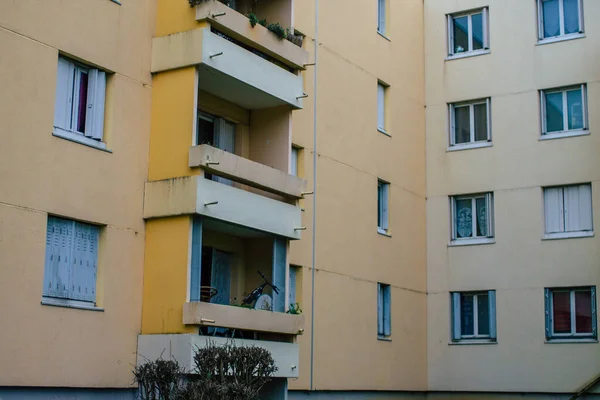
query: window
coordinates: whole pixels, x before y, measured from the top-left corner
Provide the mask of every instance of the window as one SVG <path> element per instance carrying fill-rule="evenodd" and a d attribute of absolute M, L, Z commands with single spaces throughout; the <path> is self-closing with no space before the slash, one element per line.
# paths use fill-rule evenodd
<path fill-rule="evenodd" d="M 597 338 L 596 323 L 596 291 L 595 287 L 582 287 L 578 288 L 545 288 L 546 337 L 548 340 L 557 339 L 584 339 Z"/>
<path fill-rule="evenodd" d="M 389 192 L 389 183 L 379 180 L 378 183 L 378 212 L 377 216 L 378 226 L 378 232 L 380 233 L 387 234 L 389 229 L 388 218 Z"/>
<path fill-rule="evenodd" d="M 544 188 L 545 233 L 547 238 L 577 236 L 590 236 L 593 230 L 592 203 L 591 184 L 577 185 L 560 187 Z"/>
<path fill-rule="evenodd" d="M 538 4 L 538 17 L 539 41 L 556 38 L 566 38 L 575 36 L 579 36 L 584 33 L 583 24 L 583 9 L 581 0 L 537 0 Z"/>
<path fill-rule="evenodd" d="M 478 143 L 486 143 L 491 141 L 491 137 L 490 98 L 487 99 L 460 103 L 450 104 L 449 114 L 450 116 L 450 146 L 468 147 L 473 144 Z"/>
<path fill-rule="evenodd" d="M 290 265 L 289 270 L 289 288 L 288 299 L 289 305 L 294 305 L 298 302 L 296 294 L 297 294 L 297 280 L 301 267 Z"/>
<path fill-rule="evenodd" d="M 96 281 L 98 250 L 99 227 L 75 221 L 54 217 L 48 217 L 47 226 L 46 249 L 43 296 L 46 299 L 54 299 L 73 300 L 84 303 L 96 303 Z"/>
<path fill-rule="evenodd" d="M 206 144 L 218 148 L 227 152 L 235 154 L 235 124 L 229 122 L 221 118 L 217 117 L 198 111 L 196 141 L 198 145 Z M 231 186 L 233 182 L 226 178 L 215 176 L 205 173 L 205 178 Z"/>
<path fill-rule="evenodd" d="M 383 132 L 381 133 L 387 134 L 386 125 L 386 97 L 388 86 L 380 82 L 378 84 L 378 96 L 377 100 L 378 114 L 378 131 Z"/>
<path fill-rule="evenodd" d="M 94 147 L 107 148 L 103 142 L 104 116 L 106 85 L 106 73 L 102 71 L 59 57 L 58 64 L 56 98 L 53 135 L 72 140 Z"/>
<path fill-rule="evenodd" d="M 456 56 L 464 54 L 476 54 L 486 52 L 489 48 L 488 21 L 488 8 L 481 9 L 465 13 L 448 15 L 448 44 L 449 56 Z"/>
<path fill-rule="evenodd" d="M 496 341 L 496 298 L 494 290 L 479 292 L 471 292 L 451 293 L 452 311 L 452 341 L 473 340 L 479 340 Z"/>
<path fill-rule="evenodd" d="M 387 0 L 377 0 L 378 4 L 378 29 L 377 27 L 378 32 L 384 35 L 386 34 L 387 4 Z"/>
<path fill-rule="evenodd" d="M 290 174 L 294 176 L 298 176 L 298 160 L 299 150 L 297 147 L 293 146 L 291 147 L 290 168 Z"/>
<path fill-rule="evenodd" d="M 587 124 L 586 84 L 571 87 L 541 91 L 542 131 L 542 135 L 556 135 L 563 136 L 566 132 L 567 136 L 581 134 L 588 129 Z"/>
<path fill-rule="evenodd" d="M 391 334 L 391 288 L 389 284 L 378 283 L 377 287 L 378 293 L 378 338 L 383 339 L 390 338 Z"/>
<path fill-rule="evenodd" d="M 452 197 L 451 201 L 452 211 L 452 240 L 458 243 L 462 241 L 471 240 L 475 239 L 479 241 L 489 238 L 493 238 L 493 197 L 491 193 L 483 194 L 459 196 Z"/>

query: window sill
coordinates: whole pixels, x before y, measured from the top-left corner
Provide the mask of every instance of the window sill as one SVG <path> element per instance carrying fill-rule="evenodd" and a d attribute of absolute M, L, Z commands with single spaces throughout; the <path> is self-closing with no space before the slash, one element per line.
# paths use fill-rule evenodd
<path fill-rule="evenodd" d="M 390 42 L 391 42 L 391 39 L 383 33 L 378 30 L 377 31 L 378 35 L 382 37 L 386 40 Z"/>
<path fill-rule="evenodd" d="M 377 233 L 383 236 L 385 236 L 391 238 L 392 236 L 389 230 L 381 229 L 383 228 L 378 228 L 377 231 Z"/>
<path fill-rule="evenodd" d="M 454 145 L 447 148 L 447 152 L 459 151 L 473 149 L 489 147 L 493 147 L 493 144 L 490 140 L 489 142 L 477 142 L 465 144 Z"/>
<path fill-rule="evenodd" d="M 546 339 L 545 342 L 547 344 L 561 344 L 568 343 L 598 343 L 598 340 L 594 338 L 580 338 L 582 339 L 568 338 L 562 339 L 556 338 L 558 339 Z"/>
<path fill-rule="evenodd" d="M 54 127 L 53 132 L 52 131 L 53 136 L 68 140 L 77 143 L 82 144 L 86 146 L 94 148 L 110 153 L 113 151 L 107 149 L 105 142 L 99 142 L 93 139 L 88 138 L 80 134 L 65 130 L 60 128 Z"/>
<path fill-rule="evenodd" d="M 446 61 L 450 61 L 452 60 L 465 58 L 478 56 L 488 54 L 490 54 L 490 49 L 483 49 L 485 50 L 480 50 L 468 52 L 459 53 L 451 55 L 446 56 Z"/>
<path fill-rule="evenodd" d="M 452 342 L 447 343 L 451 346 L 472 345 L 495 345 L 498 343 L 497 340 L 486 339 L 474 340 L 464 339 L 466 340 L 459 340 Z"/>
<path fill-rule="evenodd" d="M 448 247 L 463 246 L 476 245 L 495 244 L 495 238 L 482 238 L 478 239 L 463 239 L 455 240 L 451 241 L 448 245 Z"/>
<path fill-rule="evenodd" d="M 552 37 L 539 40 L 538 41 L 536 45 L 542 45 L 559 42 L 571 40 L 584 38 L 586 37 L 585 33 L 576 33 L 578 34 L 573 34 L 560 36 Z"/>
<path fill-rule="evenodd" d="M 568 239 L 579 238 L 594 237 L 595 235 L 593 231 L 580 231 L 578 232 L 565 232 L 546 234 L 543 236 L 542 240 L 551 240 Z"/>
<path fill-rule="evenodd" d="M 391 337 L 387 336 L 389 337 L 383 336 L 378 336 L 378 341 L 390 342 L 392 341 Z"/>
<path fill-rule="evenodd" d="M 386 130 L 381 128 L 377 128 L 378 132 L 379 132 L 389 137 L 391 137 L 391 133 L 390 135 Z"/>
<path fill-rule="evenodd" d="M 91 303 L 75 300 L 46 297 L 43 297 L 41 301 L 42 305 L 59 307 L 77 309 L 92 311 L 103 312 L 105 309 L 97 307 Z"/>
<path fill-rule="evenodd" d="M 575 131 L 568 131 L 556 132 L 544 134 L 539 138 L 540 141 L 556 139 L 572 137 L 591 135 L 589 130 L 577 130 Z"/>

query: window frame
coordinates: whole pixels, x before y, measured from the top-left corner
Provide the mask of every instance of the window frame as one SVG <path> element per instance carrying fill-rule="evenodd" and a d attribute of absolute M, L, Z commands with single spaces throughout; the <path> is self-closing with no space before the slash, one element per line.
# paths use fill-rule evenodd
<path fill-rule="evenodd" d="M 544 219 L 544 239 L 557 239 L 566 238 L 589 237 L 594 235 L 594 221 L 593 198 L 592 183 L 587 183 L 573 184 L 567 185 L 543 187 L 542 192 Z M 567 216 L 569 212 L 565 199 L 565 189 L 572 188 L 578 188 L 580 191 L 582 187 L 587 187 L 589 191 L 590 219 L 590 229 L 567 230 Z M 548 217 L 550 210 L 549 211 L 548 194 L 548 190 L 560 190 L 559 206 L 562 208 L 559 211 L 560 220 L 559 223 L 560 228 L 562 225 L 562 230 L 548 232 Z"/>
<path fill-rule="evenodd" d="M 106 150 L 104 119 L 106 112 L 107 73 L 104 71 L 66 57 L 59 55 L 57 65 L 54 118 L 52 135 L 102 150 Z M 84 131 L 82 132 L 77 129 L 79 115 L 76 111 L 83 100 L 79 98 L 79 89 L 81 73 L 87 73 L 88 77 L 87 92 L 87 98 L 85 99 L 86 117 L 84 124 Z"/>
<path fill-rule="evenodd" d="M 379 234 L 389 235 L 389 209 L 390 195 L 389 191 L 390 187 L 390 183 L 380 179 L 378 179 L 378 185 L 377 196 L 378 208 L 377 229 Z"/>
<path fill-rule="evenodd" d="M 454 150 L 457 149 L 462 149 L 483 147 L 491 145 L 492 141 L 491 122 L 491 98 L 487 98 L 479 99 L 453 103 L 448 103 L 449 111 L 449 148 Z M 466 107 L 469 106 L 470 137 L 470 141 L 463 143 L 456 143 L 456 119 L 455 114 L 456 108 Z M 486 105 L 486 140 L 475 141 L 475 119 L 474 106 L 484 104 Z"/>
<path fill-rule="evenodd" d="M 580 287 L 561 287 L 545 288 L 545 309 L 546 319 L 545 324 L 546 340 L 551 341 L 572 340 L 576 341 L 583 340 L 597 340 L 597 311 L 596 286 L 582 286 Z M 570 320 L 571 333 L 554 333 L 554 315 L 553 296 L 555 292 L 569 292 Z M 592 329 L 592 333 L 576 333 L 576 315 L 575 292 L 586 292 L 589 291 L 591 299 Z"/>
<path fill-rule="evenodd" d="M 377 93 L 377 130 L 382 133 L 390 137 L 387 126 L 388 122 L 387 102 L 388 92 L 390 86 L 383 82 L 378 80 Z"/>
<path fill-rule="evenodd" d="M 387 9 L 388 5 L 387 4 L 387 0 L 377 0 L 377 15 L 378 19 L 377 32 L 386 38 L 387 30 Z"/>
<path fill-rule="evenodd" d="M 583 83 L 583 84 L 559 87 L 558 88 L 544 89 L 539 91 L 540 95 L 540 108 L 541 130 L 541 139 L 548 139 L 553 138 L 577 136 L 589 134 L 588 108 L 587 93 L 587 84 Z M 563 130 L 552 132 L 547 132 L 547 128 L 546 95 L 554 93 L 562 93 L 563 119 Z M 583 128 L 577 129 L 568 129 L 568 106 L 567 91 L 577 90 L 581 90 Z"/>
<path fill-rule="evenodd" d="M 377 313 L 378 311 L 377 335 L 379 340 L 391 340 L 392 331 L 391 330 L 391 285 L 378 282 L 377 285 Z"/>
<path fill-rule="evenodd" d="M 497 330 L 496 294 L 496 290 L 480 290 L 478 291 L 470 291 L 450 292 L 451 316 L 451 341 L 457 343 L 463 342 L 470 343 L 497 343 Z M 461 303 L 463 296 L 473 296 L 473 325 L 474 323 L 473 335 L 463 335 L 461 331 L 462 329 L 462 312 Z M 477 310 L 478 304 L 477 295 L 488 295 L 488 302 L 489 334 L 485 335 L 476 334 L 479 328 Z"/>
<path fill-rule="evenodd" d="M 485 192 L 481 193 L 450 196 L 451 210 L 451 245 L 457 245 L 462 243 L 466 244 L 487 243 L 493 242 L 494 238 L 494 217 L 493 196 L 493 192 Z M 486 221 L 488 236 L 474 236 L 463 238 L 458 238 L 456 230 L 456 203 L 458 200 L 471 199 L 471 204 L 472 216 L 477 214 L 472 212 L 476 209 L 476 199 L 480 198 L 484 197 L 486 201 L 486 209 L 487 217 Z M 472 232 L 476 234 L 476 218 L 472 218 Z"/>
<path fill-rule="evenodd" d="M 466 57 L 486 54 L 490 52 L 490 47 L 489 14 L 489 6 L 478 8 L 446 15 L 447 47 L 447 58 L 450 59 Z M 454 19 L 458 18 L 468 16 L 468 44 L 469 48 L 465 51 L 458 53 L 454 53 Z M 482 15 L 483 45 L 482 49 L 473 50 L 472 16 L 481 13 Z"/>
<path fill-rule="evenodd" d="M 564 17 L 564 0 L 559 0 L 559 35 L 557 36 L 544 37 L 544 27 L 543 4 L 544 0 L 537 0 L 537 11 L 538 33 L 538 43 L 541 44 L 577 38 L 585 36 L 584 16 L 583 5 L 583 0 L 577 0 L 578 4 L 578 17 L 579 31 L 574 33 L 565 34 Z"/>

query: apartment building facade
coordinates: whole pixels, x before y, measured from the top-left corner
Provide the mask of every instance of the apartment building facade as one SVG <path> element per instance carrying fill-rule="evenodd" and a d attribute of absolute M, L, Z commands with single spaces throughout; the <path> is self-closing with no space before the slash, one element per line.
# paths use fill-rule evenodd
<path fill-rule="evenodd" d="M 147 170 L 151 93 L 150 56 L 154 9 L 151 1 L 118 2 L 110 1 L 5 1 L 0 4 L 0 87 L 0 136 L 3 144 L 0 149 L 0 287 L 2 330 L 0 343 L 0 399 L 71 398 L 84 395 L 88 398 L 132 398 L 135 392 L 131 375 L 141 318 L 144 244 L 143 191 Z"/>

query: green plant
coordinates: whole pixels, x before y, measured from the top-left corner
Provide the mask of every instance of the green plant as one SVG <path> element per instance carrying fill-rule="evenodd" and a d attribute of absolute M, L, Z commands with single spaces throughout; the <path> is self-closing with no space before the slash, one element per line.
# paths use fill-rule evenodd
<path fill-rule="evenodd" d="M 259 20 L 255 13 L 250 12 L 252 13 L 248 13 L 247 16 L 249 19 L 251 26 L 254 27 L 258 24 L 265 26 L 267 25 L 267 20 L 265 19 L 261 19 Z"/>
<path fill-rule="evenodd" d="M 284 39 L 287 37 L 287 33 L 285 28 L 278 23 L 271 23 L 266 26 L 268 30 L 269 30 L 277 35 L 280 39 Z"/>
<path fill-rule="evenodd" d="M 299 305 L 299 303 L 293 303 L 291 304 L 290 304 L 288 309 L 286 313 L 291 314 L 302 314 L 302 310 Z"/>

